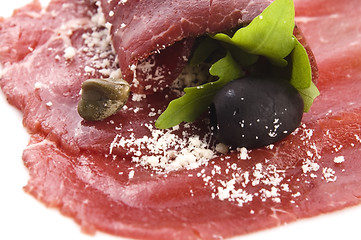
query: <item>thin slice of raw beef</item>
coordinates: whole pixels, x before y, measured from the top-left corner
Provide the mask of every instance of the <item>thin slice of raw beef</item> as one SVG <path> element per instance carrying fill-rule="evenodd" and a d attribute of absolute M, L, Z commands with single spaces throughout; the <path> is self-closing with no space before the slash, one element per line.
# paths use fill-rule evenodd
<path fill-rule="evenodd" d="M 112 33 L 114 46 L 119 58 L 120 68 L 125 76 L 133 76 L 132 65 L 137 65 L 138 60 L 145 59 L 153 53 L 158 52 L 183 39 L 191 37 L 196 37 L 209 33 L 215 33 L 225 31 L 249 22 L 258 15 L 270 4 L 271 0 L 247 0 L 225 1 L 219 0 L 215 1 L 203 0 L 194 1 L 192 0 L 172 0 L 160 1 L 156 0 L 146 1 L 123 1 L 119 0 L 113 1 L 101 0 L 105 17 L 112 26 L 111 35 Z"/>
<path fill-rule="evenodd" d="M 81 84 L 86 78 L 118 76 L 116 57 L 111 47 L 107 28 L 96 5 L 86 1 L 57 0 L 52 2 L 45 12 L 35 3 L 17 12 L 14 16 L 0 23 L 0 60 L 3 68 L 0 84 L 10 103 L 19 108 L 24 114 L 24 124 L 31 133 L 31 140 L 23 155 L 24 163 L 29 170 L 30 178 L 25 190 L 48 206 L 58 208 L 62 213 L 75 219 L 86 232 L 104 231 L 111 234 L 133 238 L 150 239 L 216 239 L 244 234 L 359 204 L 361 200 L 361 120 L 361 101 L 357 97 L 361 89 L 361 42 L 359 37 L 361 9 L 358 0 L 341 1 L 333 0 L 295 0 L 298 25 L 302 27 L 319 63 L 320 76 L 318 84 L 321 94 L 303 120 L 302 126 L 282 142 L 260 149 L 250 151 L 239 149 L 221 154 L 224 150 L 221 145 L 213 146 L 205 118 L 193 124 L 184 124 L 169 130 L 158 130 L 153 127 L 156 118 L 175 94 L 168 89 L 151 95 L 132 94 L 125 109 L 103 122 L 91 123 L 83 121 L 78 115 L 76 109 Z"/>
<path fill-rule="evenodd" d="M 177 0 L 157 1 L 109 1 L 103 0 L 101 5 L 106 19 L 111 28 L 111 33 L 113 45 L 118 57 L 121 71 L 124 79 L 132 84 L 132 92 L 151 94 L 170 86 L 183 69 L 188 61 L 194 48 L 195 38 L 207 34 L 229 31 L 249 23 L 253 18 L 261 13 L 272 1 L 268 0 L 261 0 L 251 1 L 247 0 L 227 1 L 210 1 L 206 0 L 192 1 Z M 307 50 L 313 67 L 313 81 L 317 79 L 317 69 L 311 49 L 307 47 L 307 43 L 300 29 L 296 27 L 295 34 Z"/>

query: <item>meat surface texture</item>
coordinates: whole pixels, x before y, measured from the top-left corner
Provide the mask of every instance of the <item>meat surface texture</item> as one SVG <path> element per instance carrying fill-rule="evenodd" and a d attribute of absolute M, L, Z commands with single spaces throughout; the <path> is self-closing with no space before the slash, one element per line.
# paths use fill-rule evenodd
<path fill-rule="evenodd" d="M 297 25 L 301 28 L 318 62 L 320 96 L 303 119 L 302 125 L 285 140 L 265 148 L 250 151 L 239 149 L 220 155 L 220 146 L 212 146 L 213 140 L 206 125 L 207 119 L 201 119 L 193 124 L 184 124 L 169 130 L 158 130 L 153 127 L 156 119 L 176 94 L 166 88 L 160 92 L 150 95 L 132 93 L 126 107 L 106 121 L 93 123 L 83 121 L 77 114 L 77 103 L 80 98 L 81 83 L 88 78 L 115 76 L 119 74 L 116 56 L 110 44 L 109 30 L 100 17 L 99 4 L 85 1 L 55 0 L 44 10 L 35 2 L 19 10 L 10 18 L 0 21 L 0 62 L 2 66 L 0 85 L 9 102 L 24 113 L 23 123 L 32 136 L 23 154 L 24 165 L 29 169 L 30 178 L 25 190 L 46 205 L 59 209 L 62 214 L 72 217 L 87 234 L 101 231 L 124 237 L 146 239 L 216 239 L 237 236 L 360 204 L 361 200 L 361 102 L 357 96 L 361 91 L 361 32 L 359 0 L 295 0 Z M 153 47 L 152 32 L 144 36 L 143 44 L 134 46 L 129 42 L 123 54 L 118 50 L 120 66 L 124 60 L 127 66 L 144 51 Z M 208 9 L 203 18 L 195 18 L 193 22 L 212 21 L 220 24 L 208 25 L 210 33 L 221 28 L 223 16 L 210 14 L 216 19 L 210 21 Z M 117 3 L 114 14 L 119 14 L 120 6 L 139 1 L 102 1 L 107 16 Z M 156 16 L 167 8 L 156 5 L 161 11 L 148 9 L 141 18 L 154 14 L 148 24 L 160 24 Z M 178 29 L 167 32 L 173 24 L 170 19 L 160 33 L 180 35 L 178 40 L 186 36 Z M 132 16 L 124 24 L 135 27 L 146 27 L 133 18 L 132 11 L 123 11 Z M 188 10 L 194 7 L 184 1 L 169 1 L 171 8 L 182 3 Z M 119 34 L 120 41 L 130 41 L 130 32 Z M 182 28 L 186 29 L 192 16 L 186 15 Z M 190 37 L 198 34 L 197 25 L 192 25 Z M 195 1 L 197 10 L 209 1 Z M 212 6 L 222 5 L 223 1 L 212 1 Z M 245 19 L 254 13 L 247 12 L 240 15 Z M 166 18 L 173 14 L 173 9 Z"/>

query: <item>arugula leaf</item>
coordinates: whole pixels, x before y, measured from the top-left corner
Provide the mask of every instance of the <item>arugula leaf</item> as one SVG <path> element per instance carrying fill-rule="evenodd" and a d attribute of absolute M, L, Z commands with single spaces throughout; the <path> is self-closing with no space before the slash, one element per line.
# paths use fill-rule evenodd
<path fill-rule="evenodd" d="M 310 109 L 312 104 L 316 97 L 317 97 L 321 94 L 320 93 L 315 84 L 311 81 L 310 87 L 303 89 L 298 89 L 298 90 L 300 94 L 303 99 L 304 103 L 304 112 L 308 112 Z"/>
<path fill-rule="evenodd" d="M 295 45 L 295 39 L 293 35 L 294 25 L 295 27 L 294 18 L 295 14 L 294 9 L 294 5 L 292 0 L 276 0 L 247 26 L 239 29 L 232 38 L 225 34 L 219 33 L 213 36 L 213 38 L 222 41 L 229 43 L 238 47 L 249 53 L 265 56 L 273 63 L 280 66 L 286 66 L 287 62 L 284 58 L 290 54 Z"/>
<path fill-rule="evenodd" d="M 300 42 L 296 39 L 296 44 L 291 54 L 292 69 L 290 82 L 297 90 L 302 89 L 309 88 L 312 82 L 312 73 L 311 66 L 309 60 L 308 55 L 306 51 Z"/>
<path fill-rule="evenodd" d="M 290 83 L 297 89 L 303 99 L 304 105 L 304 112 L 308 112 L 310 109 L 312 104 L 316 97 L 320 96 L 320 92 L 312 81 L 312 71 L 307 52 L 300 42 L 297 39 L 296 45 L 294 49 L 291 54 L 292 68 Z"/>
<path fill-rule="evenodd" d="M 155 122 L 155 126 L 160 129 L 166 129 L 175 126 L 182 122 L 192 122 L 202 113 L 207 110 L 215 95 L 224 85 L 233 80 L 241 77 L 243 74 L 237 62 L 236 63 L 229 52 L 228 52 L 226 56 L 212 65 L 209 71 L 211 75 L 220 77 L 217 81 L 208 83 L 201 86 L 185 88 L 185 95 L 170 102 L 167 108 Z"/>

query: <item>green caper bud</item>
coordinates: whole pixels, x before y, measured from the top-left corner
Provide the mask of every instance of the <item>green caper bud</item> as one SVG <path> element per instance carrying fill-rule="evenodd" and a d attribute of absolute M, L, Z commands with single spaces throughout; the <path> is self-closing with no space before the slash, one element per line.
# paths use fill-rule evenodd
<path fill-rule="evenodd" d="M 81 99 L 78 104 L 78 112 L 81 117 L 86 120 L 91 121 L 99 121 L 104 119 L 118 112 L 125 104 L 129 96 L 130 90 L 130 85 L 125 81 L 121 79 L 90 79 L 85 81 L 82 85 L 82 94 Z"/>

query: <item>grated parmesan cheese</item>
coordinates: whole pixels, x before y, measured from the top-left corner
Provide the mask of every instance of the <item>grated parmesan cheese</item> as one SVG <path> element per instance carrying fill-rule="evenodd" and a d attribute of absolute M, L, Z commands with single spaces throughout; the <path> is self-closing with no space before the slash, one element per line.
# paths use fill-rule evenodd
<path fill-rule="evenodd" d="M 144 94 L 139 94 L 133 93 L 132 96 L 132 101 L 138 102 L 141 101 L 141 100 L 146 98 L 146 95 Z"/>
<path fill-rule="evenodd" d="M 240 153 L 239 156 L 240 159 L 243 160 L 249 159 L 248 152 L 248 150 L 244 147 L 240 148 L 237 148 L 237 151 Z"/>
<path fill-rule="evenodd" d="M 336 163 L 343 163 L 345 160 L 344 156 L 337 156 L 339 157 L 335 157 L 333 161 Z"/>
<path fill-rule="evenodd" d="M 64 51 L 64 57 L 66 60 L 70 60 L 73 59 L 76 54 L 76 49 L 72 47 L 67 47 Z"/>
<path fill-rule="evenodd" d="M 112 45 L 110 32 L 111 24 L 106 21 L 103 14 L 100 1 L 96 1 L 96 5 L 98 6 L 97 13 L 92 15 L 91 22 L 92 24 L 91 29 L 92 31 L 83 33 L 82 37 L 85 45 L 78 49 L 91 58 L 87 66 L 84 66 L 84 70 L 87 75 L 93 76 L 98 72 L 104 77 L 116 78 L 120 78 L 121 74 L 119 69 L 117 56 Z M 71 50 L 68 50 L 69 58 L 72 54 Z"/>
<path fill-rule="evenodd" d="M 335 175 L 335 171 L 332 169 L 328 167 L 324 167 L 326 168 L 323 168 L 322 172 L 323 174 L 323 178 L 328 182 L 335 182 L 337 180 L 337 176 Z"/>
<path fill-rule="evenodd" d="M 318 163 L 314 162 L 313 163 L 310 159 L 306 159 L 303 163 L 302 167 L 303 173 L 314 172 L 318 171 L 320 167 Z"/>
<path fill-rule="evenodd" d="M 133 154 L 132 161 L 143 167 L 148 167 L 155 171 L 164 173 L 184 169 L 194 169 L 206 163 L 215 156 L 214 152 L 208 148 L 208 143 L 205 139 L 201 139 L 197 136 L 189 135 L 189 138 L 180 138 L 175 132 L 178 128 L 173 129 L 163 130 L 155 129 L 152 124 L 148 124 L 145 126 L 149 129 L 150 136 L 144 136 L 140 138 L 136 138 L 133 133 L 128 137 L 117 135 L 111 144 L 109 153 L 112 154 L 114 148 L 125 148 L 129 149 L 128 154 Z"/>
<path fill-rule="evenodd" d="M 135 173 L 135 171 L 133 170 L 131 170 L 128 175 L 128 178 L 131 179 L 134 177 Z"/>
<path fill-rule="evenodd" d="M 34 85 L 35 89 L 39 89 L 43 87 L 43 83 L 39 82 L 36 82 Z"/>

